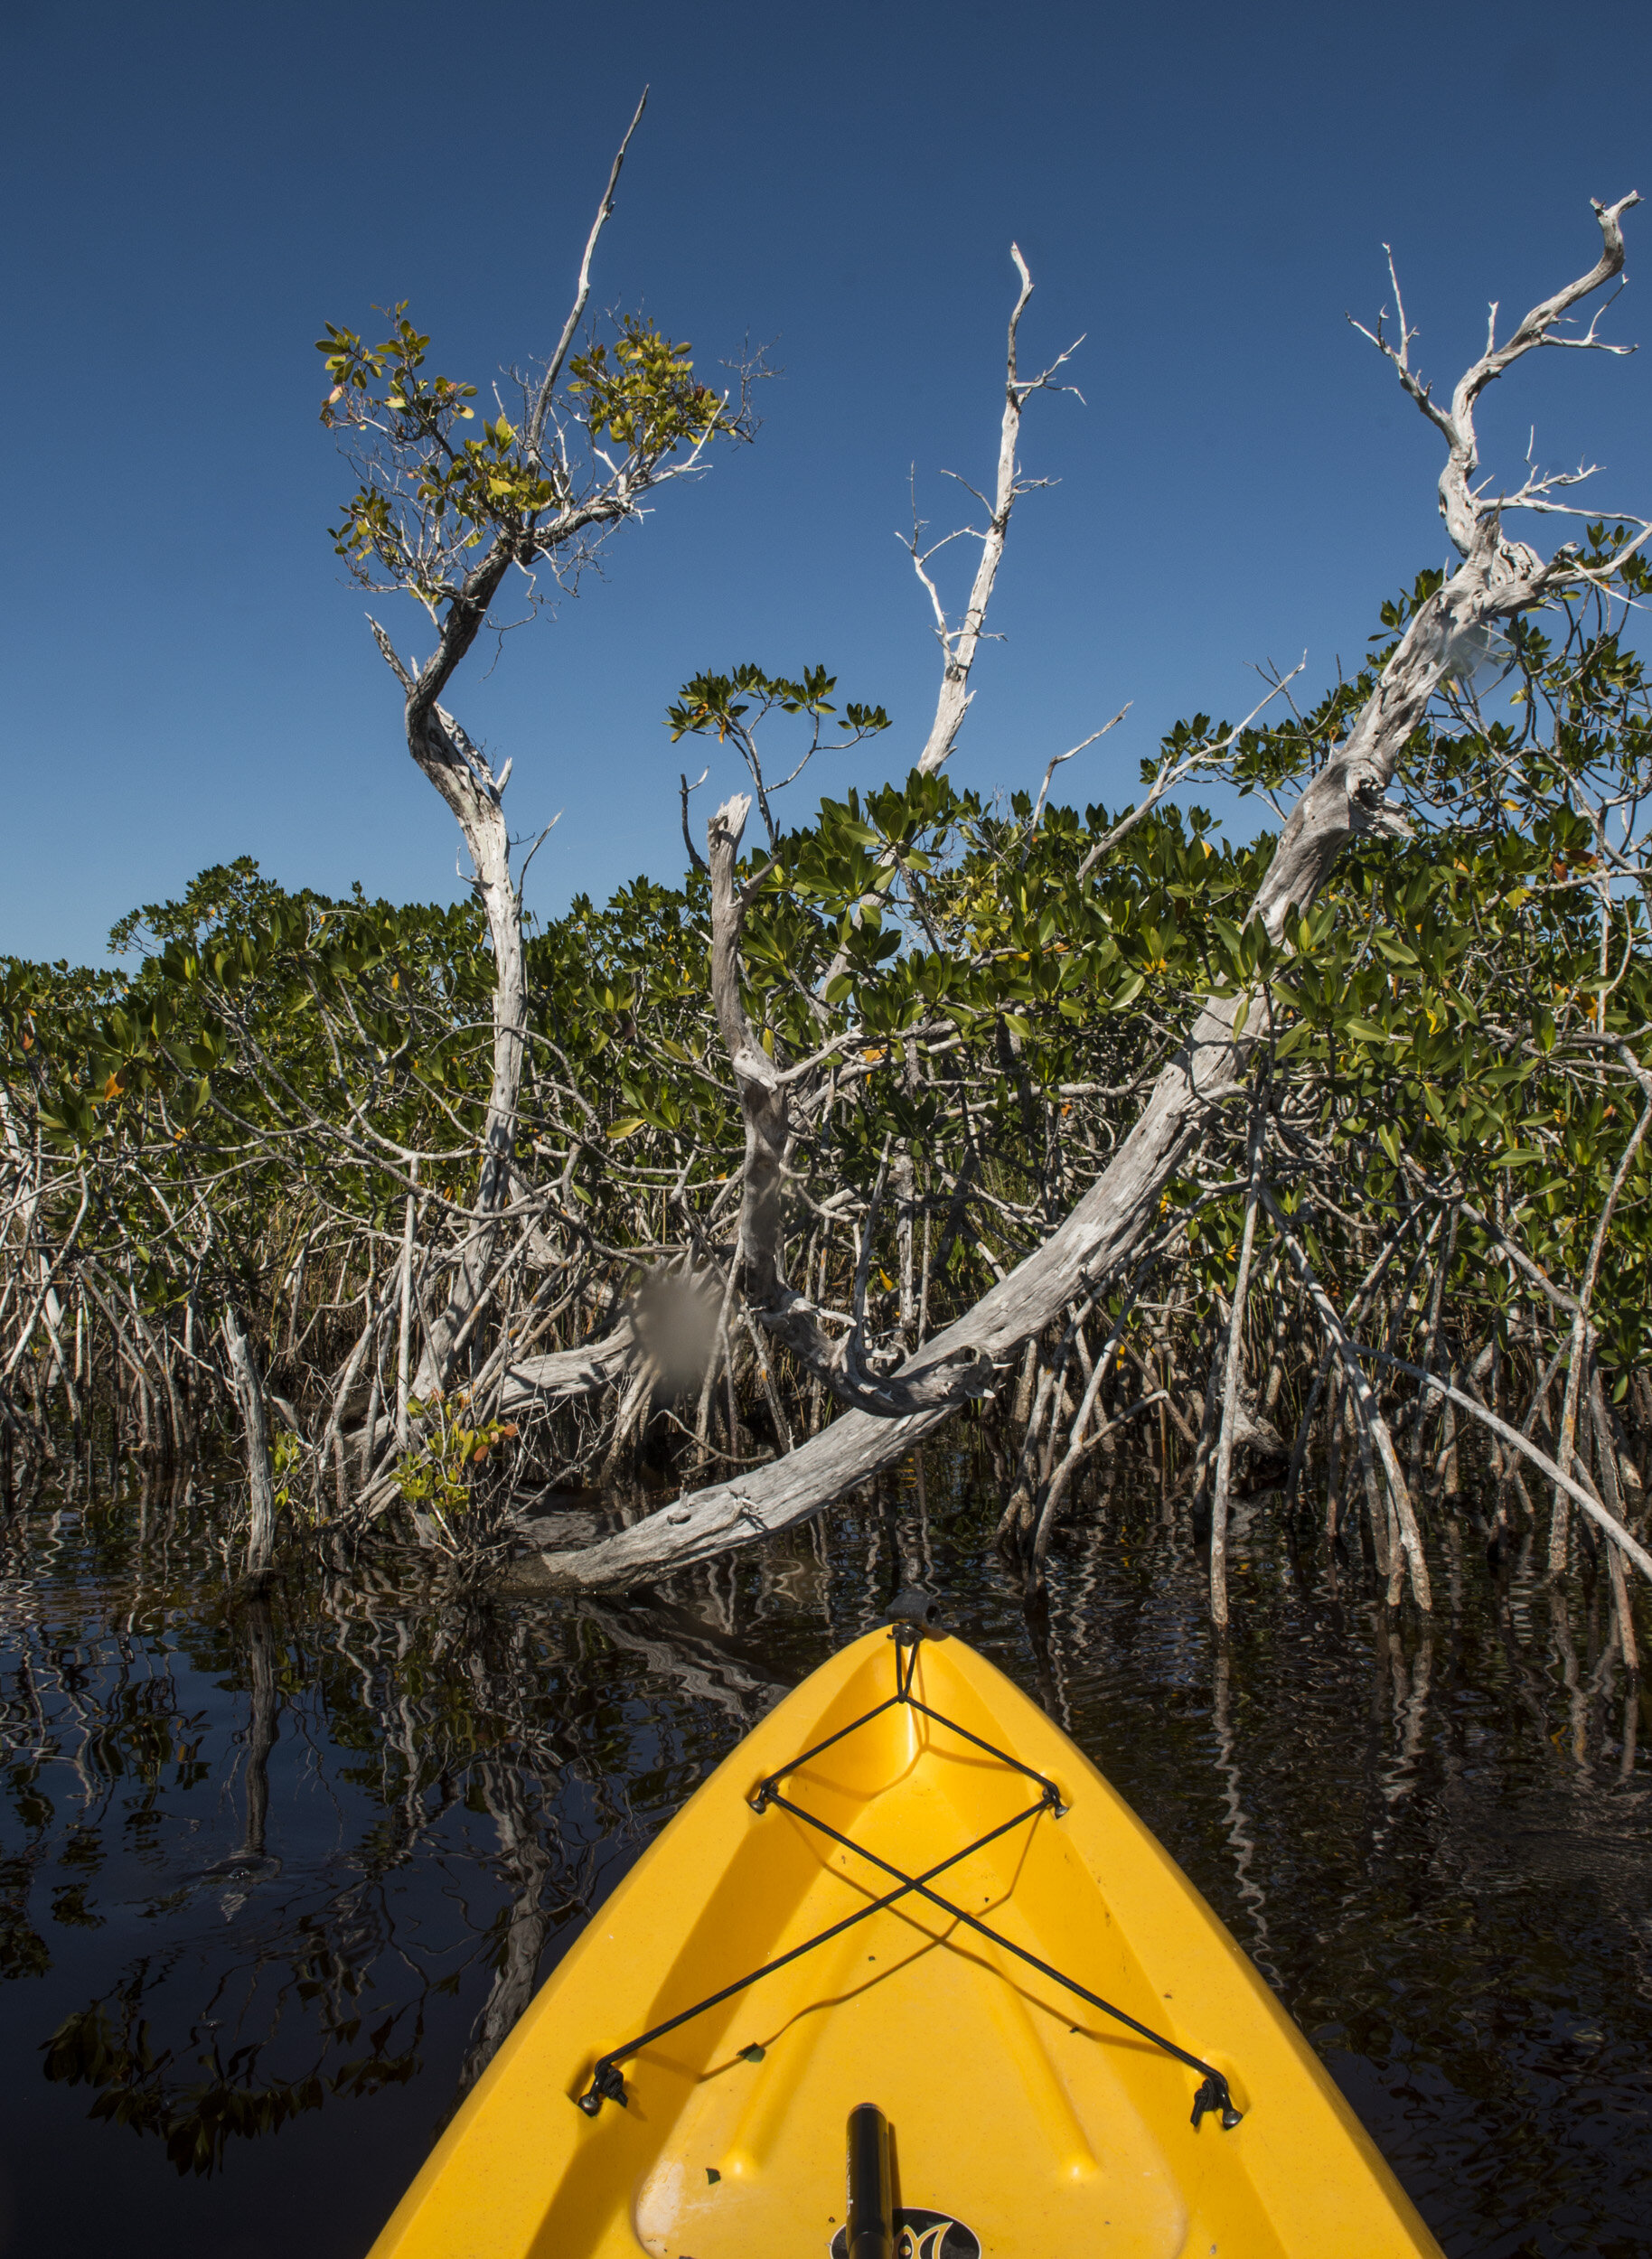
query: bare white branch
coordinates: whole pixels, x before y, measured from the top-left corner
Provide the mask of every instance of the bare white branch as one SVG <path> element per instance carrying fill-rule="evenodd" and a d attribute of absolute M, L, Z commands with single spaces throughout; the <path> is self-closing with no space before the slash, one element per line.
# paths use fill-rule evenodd
<path fill-rule="evenodd" d="M 527 436 L 527 448 L 531 458 L 541 460 L 540 446 L 545 423 L 561 370 L 588 301 L 592 264 L 598 239 L 613 211 L 615 190 L 628 147 L 645 109 L 650 89 L 646 86 L 614 160 L 609 178 L 585 248 L 574 299 L 559 339 L 542 380 L 534 404 Z"/>
<path fill-rule="evenodd" d="M 1239 724 L 1217 740 L 1199 745 L 1179 758 L 1166 755 L 1143 800 L 1093 845 L 1081 864 L 1076 876 L 1080 883 L 1106 854 L 1136 827 L 1165 795 L 1197 770 L 1209 766 L 1229 751 L 1275 697 L 1284 692 L 1288 684 L 1305 670 L 1306 653 L 1294 670 L 1272 684 L 1265 696 Z"/>
<path fill-rule="evenodd" d="M 1054 756 L 1047 764 L 1031 817 L 1021 856 L 1023 864 L 1037 830 L 1055 769 L 1074 758 L 1107 734 L 1121 722 L 1131 709 L 1133 701 L 1128 701 L 1109 721 L 1066 752 Z"/>
<path fill-rule="evenodd" d="M 1593 268 L 1532 308 L 1503 347 L 1495 346 L 1496 305 L 1492 306 L 1486 351 L 1458 381 L 1449 410 L 1441 407 L 1411 368 L 1409 346 L 1417 333 L 1407 328 L 1392 251 L 1385 245 L 1398 320 L 1398 344 L 1388 339 L 1381 314 L 1374 330 L 1353 323 L 1394 365 L 1404 389 L 1448 441 L 1448 459 L 1440 477 L 1440 508 L 1453 542 L 1464 558 L 1470 556 L 1486 515 L 1470 484 L 1479 461 L 1473 411 L 1480 395 L 1523 355 L 1540 347 L 1559 345 L 1621 353 L 1634 349 L 1607 345 L 1596 335 L 1602 306 L 1582 338 L 1557 337 L 1553 329 L 1577 305 L 1620 274 L 1625 256 L 1620 217 L 1642 200 L 1633 192 L 1611 205 L 1592 204 L 1602 233 L 1602 253 Z M 1510 560 L 1517 568 L 1528 567 L 1529 550 Z"/>
<path fill-rule="evenodd" d="M 952 753 L 971 698 L 970 676 L 981 642 L 1015 500 L 1036 484 L 1018 475 L 1017 455 L 1020 422 L 1027 400 L 1037 390 L 1056 388 L 1054 379 L 1084 341 L 1079 338 L 1036 377 L 1023 380 L 1018 371 L 1018 327 L 1035 287 L 1018 246 L 1011 245 L 1011 255 L 1020 283 L 1009 323 L 1005 392 L 994 501 L 979 497 L 990 512 L 987 530 L 971 537 L 981 541 L 981 555 L 962 621 L 952 628 L 926 564 L 943 542 L 926 551 L 920 549 L 916 521 L 909 547 L 917 576 L 931 600 L 943 651 L 943 679 L 934 721 L 917 765 L 921 773 L 934 773 Z"/>

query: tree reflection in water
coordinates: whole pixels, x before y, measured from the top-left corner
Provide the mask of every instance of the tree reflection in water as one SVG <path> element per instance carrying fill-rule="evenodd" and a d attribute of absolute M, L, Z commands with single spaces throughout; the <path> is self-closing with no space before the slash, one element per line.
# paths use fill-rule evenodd
<path fill-rule="evenodd" d="M 143 1492 L 126 1511 L 81 1516 L 62 1508 L 14 1525 L 5 1626 L 11 1814 L 23 1834 L 5 1863 L 4 1973 L 43 1974 L 65 1956 L 32 1918 L 38 1874 L 52 1870 L 51 1919 L 90 1929 L 106 1920 L 87 1900 L 117 1889 L 155 1939 L 45 2041 L 47 2079 L 92 2090 L 91 2115 L 157 2138 L 182 2173 L 211 2174 L 232 2146 L 340 2098 L 361 2098 L 421 2073 L 431 1998 L 482 1995 L 446 2107 L 473 2085 L 532 1995 L 551 1939 L 571 1936 L 654 1824 L 782 1691 L 774 1672 L 680 1612 L 490 1599 L 360 1569 L 241 1597 L 228 1589 L 199 1498 Z M 698 1711 L 691 1749 L 636 1696 L 674 1684 Z"/>
<path fill-rule="evenodd" d="M 1605 1575 L 1551 1593 L 1518 1559 L 1490 1574 L 1471 1531 L 1447 1525 L 1434 1626 L 1384 1612 L 1370 1563 L 1319 1551 L 1319 1507 L 1294 1525 L 1256 1500 L 1232 1524 L 1233 1629 L 1214 1645 L 1194 1534 L 1150 1478 L 1138 1499 L 1079 1503 L 1054 1544 L 1047 1588 L 1025 1606 L 991 1553 L 1000 1494 L 990 1467 L 939 1452 L 812 1528 L 623 1605 L 547 1596 L 529 1581 L 469 1593 L 391 1558 L 284 1574 L 261 1594 L 232 1589 L 211 1488 L 37 1497 L 0 1533 L 0 1689 L 6 1747 L 0 1898 L 0 2024 L 16 2140 L 20 2248 L 89 2248 L 118 2233 L 128 2254 L 230 2247 L 210 2205 L 233 2198 L 237 2251 L 273 2254 L 302 2227 L 312 2259 L 358 2254 L 440 2124 L 483 2072 L 546 1973 L 638 1850 L 783 1690 L 878 1615 L 898 1571 L 930 1574 L 964 1630 L 1062 1720 L 1181 1860 L 1321 2048 L 1451 2252 L 1518 2247 L 1533 2224 L 1557 2220 L 1545 2250 L 1631 2250 L 1652 2161 L 1652 1844 L 1637 1677 L 1625 1670 Z M 259 2177 L 277 2130 L 303 2173 Z M 164 2156 L 190 2184 L 153 2178 Z"/>

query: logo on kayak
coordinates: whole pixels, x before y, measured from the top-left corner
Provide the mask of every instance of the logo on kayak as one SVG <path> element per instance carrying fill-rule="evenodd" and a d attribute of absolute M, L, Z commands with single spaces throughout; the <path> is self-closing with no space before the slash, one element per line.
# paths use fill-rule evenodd
<path fill-rule="evenodd" d="M 981 2259 L 981 2245 L 974 2232 L 947 2214 L 920 2207 L 901 2207 L 895 2214 L 896 2259 Z M 847 2225 L 839 2226 L 830 2246 L 830 2259 L 848 2259 Z"/>

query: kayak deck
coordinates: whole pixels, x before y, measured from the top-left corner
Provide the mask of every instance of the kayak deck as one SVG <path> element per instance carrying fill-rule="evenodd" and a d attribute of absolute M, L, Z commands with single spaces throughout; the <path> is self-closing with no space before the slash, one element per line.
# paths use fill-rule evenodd
<path fill-rule="evenodd" d="M 1433 2254 L 1437 2247 L 1289 2019 L 1190 1883 L 1068 1740 L 987 1662 L 957 1639 L 923 1639 L 911 1657 L 913 1701 L 896 1699 L 903 1650 L 887 1629 L 857 1641 L 812 1676 L 737 1748 L 623 1882 L 547 1983 L 453 2123 L 374 2248 L 381 2259 L 741 2259 L 826 2251 L 844 2221 L 843 2134 L 851 2110 L 872 2102 L 890 2121 L 897 2204 L 960 2226 L 925 2236 L 923 2258 L 1086 2259 L 1099 2248 L 1133 2254 Z M 1225 2076 L 1241 2119 L 1228 2127 L 1210 2103 L 1192 2123 L 1206 2067 Z M 1197 2059 L 1197 2068 L 1085 2001 L 1076 1985 Z M 599 2101 L 602 2058 L 615 2053 L 625 2099 Z M 729 1986 L 737 1990 L 637 2048 L 634 2041 Z M 949 1909 L 896 1879 L 933 1874 Z M 824 1934 L 824 1941 L 747 1983 L 737 1982 Z"/>

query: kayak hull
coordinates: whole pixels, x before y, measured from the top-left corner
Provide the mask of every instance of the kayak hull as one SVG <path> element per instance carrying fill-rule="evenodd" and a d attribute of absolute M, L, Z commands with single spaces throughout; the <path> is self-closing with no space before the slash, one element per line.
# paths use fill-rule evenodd
<path fill-rule="evenodd" d="M 914 1702 L 893 1701 L 900 1648 L 887 1628 L 853 1643 L 811 1676 L 737 1745 L 624 1879 L 548 1981 L 452 2123 L 373 2248 L 371 2259 L 753 2259 L 844 2249 L 844 2129 L 851 2110 L 874 2103 L 890 2123 L 896 2192 L 917 2259 L 1092 2259 L 1098 2250 L 1159 2258 L 1438 2254 L 1438 2246 L 1321 2066 L 1252 1964 L 1161 1846 L 1055 1725 L 962 1640 L 923 1638 L 912 1659 Z M 580 2108 L 600 2059 L 825 1931 L 837 1934 L 619 2061 L 625 2099 Z M 1240 2123 L 1193 2112 L 1200 2074 L 1088 2002 L 1028 1955 L 1226 2076 Z M 752 1809 L 753 1791 L 815 1744 L 842 1735 L 781 1783 L 787 1808 Z M 946 1867 L 928 1887 L 864 1911 L 995 1829 L 996 1839 Z M 1058 1784 L 1056 1812 L 1028 1772 Z"/>

